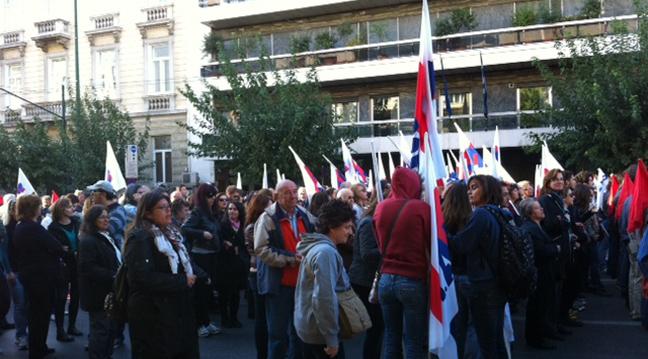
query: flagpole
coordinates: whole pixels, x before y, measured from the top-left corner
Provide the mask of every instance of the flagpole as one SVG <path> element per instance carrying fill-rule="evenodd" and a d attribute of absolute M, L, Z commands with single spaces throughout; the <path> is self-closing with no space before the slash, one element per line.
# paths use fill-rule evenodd
<path fill-rule="evenodd" d="M 382 190 L 380 183 L 380 175 L 375 173 L 374 178 L 375 184 L 375 188 L 378 200 L 380 203 L 383 199 L 383 195 Z M 371 142 L 371 152 L 373 168 L 376 169 L 378 168 L 378 162 L 376 156 L 375 145 L 373 139 Z"/>

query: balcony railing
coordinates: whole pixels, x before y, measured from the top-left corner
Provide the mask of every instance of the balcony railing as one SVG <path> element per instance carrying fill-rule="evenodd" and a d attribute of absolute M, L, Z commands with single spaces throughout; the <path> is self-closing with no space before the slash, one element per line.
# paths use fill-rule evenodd
<path fill-rule="evenodd" d="M 85 32 L 92 47 L 94 44 L 95 37 L 102 35 L 111 34 L 114 38 L 115 42 L 119 42 L 121 34 L 122 28 L 119 21 L 120 20 L 119 13 L 115 13 L 113 14 L 106 14 L 90 18 L 90 26 L 91 30 Z"/>
<path fill-rule="evenodd" d="M 433 37 L 434 52 L 440 53 L 467 50 L 471 50 L 545 42 L 577 37 L 598 36 L 612 34 L 612 21 L 623 22 L 631 33 L 638 29 L 638 19 L 636 15 L 601 18 L 519 27 L 515 27 L 455 34 L 439 37 Z M 301 67 L 314 65 L 321 66 L 417 56 L 419 51 L 419 38 L 415 39 L 402 40 L 298 53 L 294 59 L 296 67 Z M 290 67 L 294 57 L 290 54 L 270 55 L 271 66 L 277 69 L 284 69 Z M 201 77 L 222 76 L 221 62 L 213 62 L 201 67 Z M 242 72 L 245 64 L 255 69 L 264 70 L 270 69 L 261 69 L 260 59 L 256 56 L 244 60 L 236 59 L 231 61 Z"/>
<path fill-rule="evenodd" d="M 68 29 L 69 25 L 68 21 L 60 19 L 55 19 L 51 20 L 34 23 L 37 28 L 37 33 L 40 35 L 45 35 L 51 33 L 68 33 Z"/>
<path fill-rule="evenodd" d="M 35 24 L 37 31 L 37 35 L 31 38 L 33 39 L 38 47 L 47 53 L 47 44 L 50 42 L 58 43 L 67 48 L 67 45 L 71 38 L 71 35 L 69 31 L 69 22 L 61 19 L 46 20 L 48 21 L 36 22 Z"/>
<path fill-rule="evenodd" d="M 0 35 L 0 50 L 4 49 L 19 48 L 23 48 L 23 50 L 26 45 L 26 41 L 23 29 L 18 31 L 7 32 Z"/>
<path fill-rule="evenodd" d="M 21 119 L 21 110 L 17 110 L 8 109 L 0 111 L 0 123 L 2 123 L 8 125 L 16 123 L 17 121 Z"/>
<path fill-rule="evenodd" d="M 163 5 L 165 6 L 160 6 L 142 9 L 143 18 L 142 21 L 136 24 L 138 27 L 143 38 L 147 38 L 147 29 L 160 26 L 164 26 L 168 28 L 169 34 L 173 34 L 174 28 L 174 20 L 173 5 Z"/>
<path fill-rule="evenodd" d="M 175 105 L 174 100 L 175 100 L 174 95 L 161 95 L 157 96 L 149 96 L 145 98 L 146 103 L 147 107 L 147 111 L 151 112 L 164 111 L 168 111 L 174 109 Z"/>
<path fill-rule="evenodd" d="M 22 115 L 23 120 L 32 120 L 35 116 L 42 120 L 50 120 L 58 118 L 46 111 L 38 107 L 31 105 L 23 105 L 24 111 Z M 59 115 L 63 114 L 62 113 L 62 102 L 59 101 L 49 102 L 38 103 L 40 106 L 45 108 L 50 111 Z"/>
<path fill-rule="evenodd" d="M 540 118 L 538 111 L 509 111 L 503 112 L 490 113 L 487 120 L 483 113 L 477 114 L 437 117 L 437 124 L 440 133 L 453 133 L 457 131 L 452 123 L 457 123 L 461 129 L 467 132 L 480 131 L 492 131 L 497 127 L 500 129 L 517 129 L 547 127 Z M 401 130 L 406 135 L 412 135 L 414 118 L 407 118 L 403 119 L 399 119 L 379 121 L 363 121 L 351 123 L 337 123 L 334 127 L 351 129 L 352 132 L 359 137 L 374 137 L 397 136 Z"/>

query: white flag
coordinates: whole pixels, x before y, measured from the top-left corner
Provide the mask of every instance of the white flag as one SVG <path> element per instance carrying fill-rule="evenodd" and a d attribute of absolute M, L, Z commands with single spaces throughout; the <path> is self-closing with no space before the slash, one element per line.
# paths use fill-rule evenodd
<path fill-rule="evenodd" d="M 387 179 L 385 170 L 384 169 L 383 161 L 382 160 L 382 156 L 380 152 L 377 153 L 378 161 L 378 179 L 381 180 L 385 180 Z"/>
<path fill-rule="evenodd" d="M 391 180 L 392 177 L 395 170 L 395 165 L 393 159 L 391 155 L 391 152 L 386 152 L 388 153 L 389 165 L 389 179 Z"/>
<path fill-rule="evenodd" d="M 237 172 L 237 179 L 236 188 L 238 189 L 242 189 L 242 183 L 241 176 L 240 172 Z"/>
<path fill-rule="evenodd" d="M 309 197 L 312 197 L 316 193 L 323 190 L 315 176 L 314 176 L 310 170 L 301 159 L 291 146 L 287 146 L 292 153 L 297 163 L 300 170 L 306 191 Z"/>
<path fill-rule="evenodd" d="M 268 180 L 267 167 L 266 163 L 264 163 L 264 169 L 262 183 L 262 188 L 265 189 L 269 188 L 268 184 Z"/>
<path fill-rule="evenodd" d="M 280 173 L 279 169 L 276 169 L 276 183 L 278 184 L 282 179 L 281 173 Z"/>
<path fill-rule="evenodd" d="M 22 195 L 26 195 L 37 194 L 34 188 L 24 173 L 21 168 L 19 168 L 17 186 L 17 191 L 16 193 L 18 196 Z"/>
<path fill-rule="evenodd" d="M 543 142 L 541 157 L 542 174 L 543 176 L 549 171 L 553 169 L 559 169 L 564 171 L 564 169 L 561 165 L 551 153 L 545 140 Z"/>
<path fill-rule="evenodd" d="M 107 140 L 106 145 L 107 150 L 106 150 L 105 173 L 104 179 L 110 183 L 113 187 L 116 192 L 126 188 L 127 186 L 126 182 L 110 142 Z"/>

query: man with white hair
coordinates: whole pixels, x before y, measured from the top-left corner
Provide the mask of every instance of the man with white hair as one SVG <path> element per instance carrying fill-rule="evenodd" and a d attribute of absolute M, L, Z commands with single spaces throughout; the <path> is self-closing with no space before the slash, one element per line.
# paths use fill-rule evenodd
<path fill-rule="evenodd" d="M 283 180 L 276 185 L 277 202 L 266 209 L 256 222 L 254 230 L 254 250 L 258 260 L 258 270 L 257 274 L 258 292 L 265 299 L 266 317 L 268 333 L 268 359 L 280 359 L 301 357 L 300 350 L 301 345 L 293 324 L 294 297 L 300 263 L 303 258 L 295 251 L 303 233 L 312 233 L 314 229 L 315 218 L 304 208 L 297 204 L 298 198 L 297 187 L 295 183 L 289 180 Z"/>

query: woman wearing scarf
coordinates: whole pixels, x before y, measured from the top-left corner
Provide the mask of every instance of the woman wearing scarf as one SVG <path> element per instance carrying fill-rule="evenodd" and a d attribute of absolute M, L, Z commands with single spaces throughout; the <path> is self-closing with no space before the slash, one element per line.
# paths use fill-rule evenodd
<path fill-rule="evenodd" d="M 182 235 L 171 225 L 172 221 L 169 198 L 163 191 L 155 190 L 144 195 L 139 202 L 137 214 L 128 235 L 124 249 L 124 261 L 127 271 L 129 290 L 127 314 L 130 327 L 132 358 L 199 358 L 199 353 L 194 314 L 192 307 L 191 288 L 196 281 L 187 252 L 182 243 Z"/>
<path fill-rule="evenodd" d="M 219 293 L 221 317 L 223 326 L 227 328 L 240 328 L 242 325 L 237 316 L 240 299 L 240 291 L 247 288 L 247 279 L 250 259 L 245 245 L 244 234 L 245 222 L 244 224 L 245 215 L 244 208 L 242 204 L 238 202 L 230 202 L 226 208 L 227 214 L 221 221 L 221 231 L 220 235 L 223 241 L 223 247 L 218 256 L 217 267 L 217 286 Z"/>

